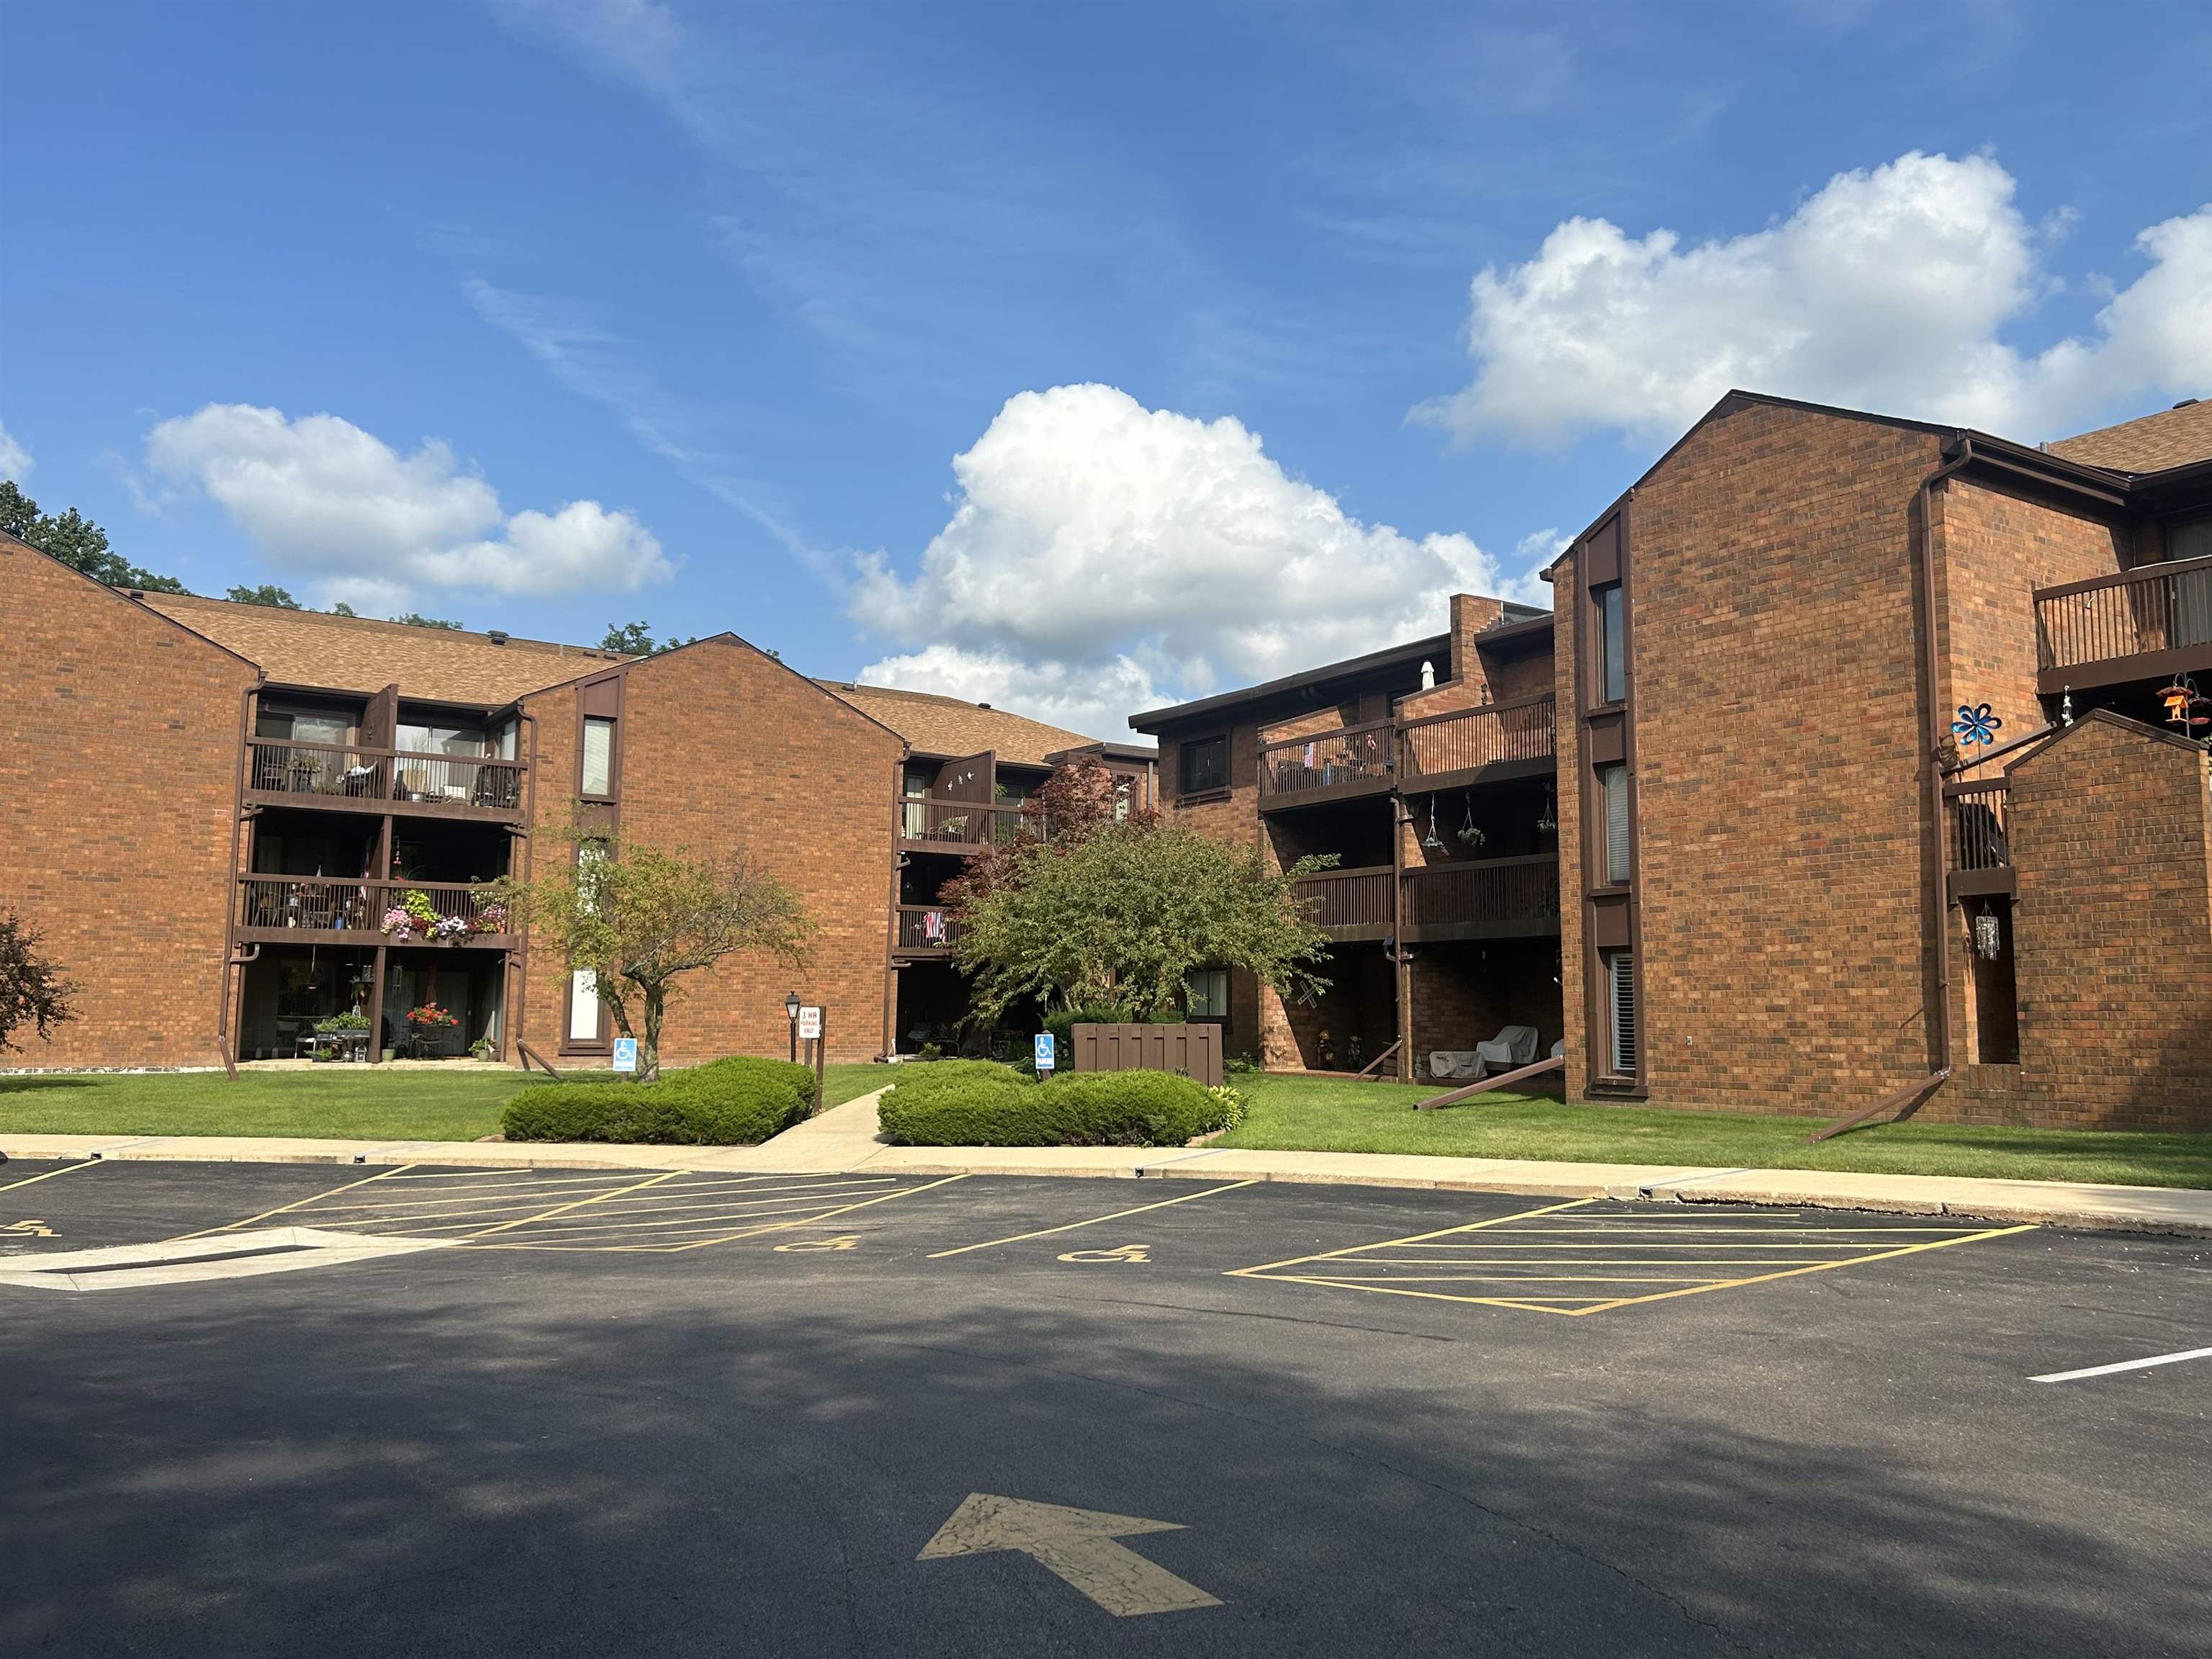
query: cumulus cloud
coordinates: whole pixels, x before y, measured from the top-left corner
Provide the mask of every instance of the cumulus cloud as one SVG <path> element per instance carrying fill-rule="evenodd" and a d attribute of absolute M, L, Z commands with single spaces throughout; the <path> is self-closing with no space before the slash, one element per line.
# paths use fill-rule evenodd
<path fill-rule="evenodd" d="M 0 423 L 0 474 L 9 477 L 20 479 L 29 473 L 33 465 L 30 453 L 8 430 L 3 423 Z"/>
<path fill-rule="evenodd" d="M 1881 167 L 1838 173 L 1785 218 L 1754 233 L 1685 246 L 1674 231 L 1656 228 L 1638 240 L 1607 220 L 1575 218 L 1559 224 L 1527 263 L 1480 271 L 1472 282 L 1469 346 L 1476 373 L 1469 387 L 1415 411 L 1463 438 L 1495 437 L 1542 446 L 1601 428 L 1650 439 L 1678 432 L 1731 386 L 1975 426 L 2029 441 L 2060 435 L 2121 405 L 2203 391 L 2212 380 L 2212 204 L 2142 231 L 2135 246 L 2149 267 L 2099 311 L 2094 333 L 2027 352 L 2001 337 L 2051 292 L 2040 239 L 2014 204 L 2014 180 L 1994 159 L 1909 153 Z"/>
<path fill-rule="evenodd" d="M 1148 409 L 1110 386 L 1074 385 L 1015 396 L 953 465 L 957 488 L 952 514 L 906 577 L 879 555 L 860 561 L 850 614 L 865 628 L 906 648 L 864 670 L 866 682 L 934 690 L 1015 708 L 1097 736 L 1121 736 L 1132 711 L 1343 658 L 1443 629 L 1451 592 L 1498 590 L 1496 563 L 1464 535 L 1410 536 L 1350 517 L 1329 493 L 1287 474 L 1241 422 Z"/>
<path fill-rule="evenodd" d="M 570 502 L 550 514 L 530 509 L 507 515 L 490 483 L 462 467 L 447 445 L 430 439 L 406 455 L 348 421 L 325 413 L 292 419 L 276 409 L 210 404 L 193 414 L 161 422 L 147 437 L 148 459 L 158 471 L 196 483 L 251 536 L 272 567 L 321 580 L 330 597 L 395 609 L 418 591 L 466 589 L 534 595 L 633 590 L 674 574 L 657 540 L 631 514 L 586 500 Z"/>

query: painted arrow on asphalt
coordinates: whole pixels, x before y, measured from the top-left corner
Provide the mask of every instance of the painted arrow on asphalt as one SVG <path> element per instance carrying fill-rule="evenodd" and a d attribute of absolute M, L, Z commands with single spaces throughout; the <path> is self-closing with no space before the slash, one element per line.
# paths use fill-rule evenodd
<path fill-rule="evenodd" d="M 1114 1540 L 1121 1537 L 1182 1529 L 1179 1523 L 1073 1508 L 972 1492 L 920 1552 L 918 1560 L 1000 1551 L 1025 1553 L 1113 1615 L 1129 1616 L 1222 1605 L 1218 1599 Z"/>

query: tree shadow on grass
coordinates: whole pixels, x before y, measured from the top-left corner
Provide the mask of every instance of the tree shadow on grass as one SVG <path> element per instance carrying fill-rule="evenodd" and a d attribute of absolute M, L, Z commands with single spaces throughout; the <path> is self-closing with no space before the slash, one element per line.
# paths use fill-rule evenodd
<path fill-rule="evenodd" d="M 49 1090 L 79 1088 L 96 1086 L 95 1079 L 72 1074 L 52 1075 L 40 1074 L 0 1074 L 0 1096 L 14 1093 L 27 1093 Z"/>

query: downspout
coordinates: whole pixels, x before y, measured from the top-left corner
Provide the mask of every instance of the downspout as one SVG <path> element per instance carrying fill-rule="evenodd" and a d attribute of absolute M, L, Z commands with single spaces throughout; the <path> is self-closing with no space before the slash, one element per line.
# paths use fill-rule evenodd
<path fill-rule="evenodd" d="M 231 986 L 235 969 L 258 957 L 261 947 L 256 945 L 250 957 L 237 957 L 235 942 L 240 851 L 245 811 L 243 796 L 250 757 L 251 710 L 265 677 L 257 670 L 256 678 L 240 692 L 237 762 L 234 775 L 234 813 L 228 866 L 225 872 L 226 910 L 223 945 L 224 962 L 221 970 L 216 1045 L 229 1080 L 237 1081 L 236 1062 L 230 1042 Z"/>
<path fill-rule="evenodd" d="M 1927 1016 L 1932 1073 L 1948 1076 L 1952 1062 L 1950 999 L 1948 907 L 1942 791 L 1944 724 L 1940 691 L 1941 659 L 1938 646 L 1938 615 L 1932 515 L 1936 486 L 1975 460 L 1971 437 L 1960 432 L 1954 453 L 1920 483 L 1918 493 L 1919 571 L 1923 612 L 1923 666 L 1928 689 L 1923 711 L 1927 765 L 1925 794 L 1933 844 L 1934 875 L 1925 910 L 1933 932 L 1936 991 Z"/>

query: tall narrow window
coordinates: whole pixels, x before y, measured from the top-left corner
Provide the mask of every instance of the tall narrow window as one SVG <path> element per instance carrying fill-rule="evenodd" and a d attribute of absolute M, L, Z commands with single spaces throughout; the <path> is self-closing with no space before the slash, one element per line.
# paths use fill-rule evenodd
<path fill-rule="evenodd" d="M 1226 970 L 1200 970 L 1192 975 L 1190 982 L 1189 1017 L 1194 1019 L 1227 1019 L 1229 1012 L 1229 975 Z"/>
<path fill-rule="evenodd" d="M 597 1039 L 599 1029 L 600 1006 L 595 972 L 590 969 L 577 969 L 572 973 L 568 1019 L 568 1039 L 575 1042 L 589 1042 Z"/>
<path fill-rule="evenodd" d="M 579 908 L 587 915 L 597 915 L 599 906 L 602 876 L 601 868 L 611 855 L 605 841 L 588 838 L 578 846 L 576 884 Z"/>
<path fill-rule="evenodd" d="M 1595 768 L 1601 790 L 1604 825 L 1605 878 L 1608 884 L 1623 884 L 1630 883 L 1632 843 L 1627 772 L 1625 764 L 1614 763 Z"/>
<path fill-rule="evenodd" d="M 585 795 L 605 797 L 612 795 L 614 731 L 615 721 L 608 718 L 587 717 L 583 723 L 583 738 L 580 790 Z"/>
<path fill-rule="evenodd" d="M 1607 1055 L 1612 1076 L 1633 1079 L 1638 1070 L 1638 1030 L 1637 989 L 1632 954 L 1626 950 L 1608 952 L 1602 958 L 1607 987 Z"/>
<path fill-rule="evenodd" d="M 1607 704 L 1625 701 L 1626 666 L 1622 589 L 1617 583 L 1594 592 L 1599 611 L 1599 659 L 1601 701 Z"/>

